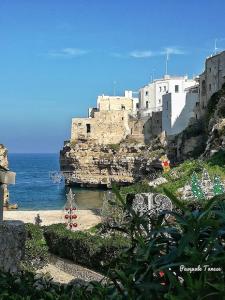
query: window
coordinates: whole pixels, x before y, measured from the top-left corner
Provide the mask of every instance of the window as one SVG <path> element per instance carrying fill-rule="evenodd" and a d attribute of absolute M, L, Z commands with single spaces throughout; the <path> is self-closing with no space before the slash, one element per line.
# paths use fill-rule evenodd
<path fill-rule="evenodd" d="M 179 91 L 179 85 L 175 85 L 175 93 L 178 93 Z"/>
<path fill-rule="evenodd" d="M 79 123 L 78 122 L 78 126 L 81 126 L 83 124 Z"/>
<path fill-rule="evenodd" d="M 211 74 L 211 68 L 210 66 L 209 71 Z"/>
<path fill-rule="evenodd" d="M 161 99 L 160 100 L 159 98 L 158 103 L 161 104 Z"/>
<path fill-rule="evenodd" d="M 166 91 L 166 86 L 164 86 L 164 91 Z"/>
<path fill-rule="evenodd" d="M 139 107 L 139 103 L 136 103 L 136 109 L 140 108 Z"/>
<path fill-rule="evenodd" d="M 160 85 L 159 89 L 160 93 L 162 91 L 162 87 Z"/>
<path fill-rule="evenodd" d="M 201 86 L 201 95 L 205 96 L 204 95 L 206 94 L 206 84 L 205 80 L 203 80 Z"/>
<path fill-rule="evenodd" d="M 124 120 L 123 116 L 122 119 L 123 120 Z"/>
<path fill-rule="evenodd" d="M 121 105 L 121 109 L 124 110 L 125 110 L 125 106 L 123 105 Z"/>
<path fill-rule="evenodd" d="M 147 92 L 146 90 L 145 95 L 148 96 L 148 91 Z"/>
<path fill-rule="evenodd" d="M 88 134 L 89 133 L 91 132 L 91 125 L 90 124 L 86 124 L 86 128 Z"/>
<path fill-rule="evenodd" d="M 211 91 L 211 84 L 209 84 L 209 91 Z"/>
<path fill-rule="evenodd" d="M 146 101 L 146 108 L 149 108 L 149 103 L 150 102 Z"/>

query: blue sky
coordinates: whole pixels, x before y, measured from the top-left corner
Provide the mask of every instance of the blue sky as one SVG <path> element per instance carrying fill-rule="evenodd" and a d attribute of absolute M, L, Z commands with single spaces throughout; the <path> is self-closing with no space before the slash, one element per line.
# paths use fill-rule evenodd
<path fill-rule="evenodd" d="M 160 0 L 156 1 L 146 0 L 72 0 L 41 0 L 37 1 L 25 0 L 0 0 L 0 143 L 4 143 L 8 148 L 10 152 L 58 152 L 63 145 L 63 141 L 69 138 L 71 118 L 77 116 L 81 117 L 86 115 L 89 106 L 95 106 L 97 94 L 113 94 L 113 82 L 116 81 L 116 93 L 120 94 L 126 89 L 136 90 L 150 81 L 151 76 L 160 77 L 165 73 L 165 52 L 168 48 L 170 55 L 169 64 L 169 75 L 195 75 L 200 73 L 203 69 L 205 57 L 213 53 L 215 37 L 218 39 L 217 48 L 225 49 L 225 22 L 224 18 L 225 4 L 223 0 L 188 1 L 174 0 Z"/>

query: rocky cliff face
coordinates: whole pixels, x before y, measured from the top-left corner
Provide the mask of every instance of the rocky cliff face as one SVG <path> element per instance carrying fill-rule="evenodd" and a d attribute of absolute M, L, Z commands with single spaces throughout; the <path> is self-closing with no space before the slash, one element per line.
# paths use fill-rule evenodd
<path fill-rule="evenodd" d="M 168 142 L 168 151 L 170 152 L 170 156 L 173 156 L 175 160 L 179 161 L 183 161 L 190 158 L 196 158 L 200 156 L 204 157 L 208 157 L 212 155 L 220 150 L 225 150 L 225 83 L 221 90 L 212 95 L 211 99 L 209 101 L 206 115 L 200 120 L 196 120 L 192 121 L 189 125 L 184 131 L 177 135 L 169 138 L 171 139 Z"/>
<path fill-rule="evenodd" d="M 209 119 L 208 128 L 208 136 L 206 144 L 206 147 L 203 155 L 204 157 L 208 157 L 212 155 L 220 150 L 225 150 L 225 85 L 224 87 L 220 92 L 219 97 L 214 106 L 214 109 L 212 109 L 211 116 Z"/>
<path fill-rule="evenodd" d="M 1 168 L 6 169 L 8 169 L 8 163 L 7 150 L 1 143 L 0 145 L 0 170 Z M 3 200 L 4 206 L 7 206 L 9 199 L 9 194 L 8 190 L 7 185 L 3 185 L 2 187 L 3 191 Z"/>
<path fill-rule="evenodd" d="M 86 141 L 79 141 L 75 144 L 70 142 L 66 143 L 60 154 L 60 161 L 61 169 L 64 173 L 66 178 L 66 184 L 71 185 L 79 185 L 85 187 L 111 187 L 113 182 L 121 185 L 130 184 L 145 178 L 154 178 L 156 170 L 161 167 L 157 159 L 165 152 L 159 139 L 154 145 L 150 145 L 123 143 L 119 145 L 101 145 Z"/>
<path fill-rule="evenodd" d="M 0 166 L 4 168 L 8 168 L 8 163 L 7 154 L 7 150 L 1 143 L 0 145 Z"/>

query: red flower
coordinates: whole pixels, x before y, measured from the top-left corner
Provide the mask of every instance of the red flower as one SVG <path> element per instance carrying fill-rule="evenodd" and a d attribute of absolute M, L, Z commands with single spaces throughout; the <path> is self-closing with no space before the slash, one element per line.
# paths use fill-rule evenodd
<path fill-rule="evenodd" d="M 162 271 L 159 272 L 160 277 L 162 277 L 166 274 Z"/>
<path fill-rule="evenodd" d="M 77 227 L 77 223 L 74 223 L 73 226 L 76 227 Z"/>

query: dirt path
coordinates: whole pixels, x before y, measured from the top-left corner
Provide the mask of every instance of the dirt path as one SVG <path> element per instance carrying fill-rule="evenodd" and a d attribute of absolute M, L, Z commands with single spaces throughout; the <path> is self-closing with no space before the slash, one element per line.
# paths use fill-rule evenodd
<path fill-rule="evenodd" d="M 76 264 L 68 260 L 57 257 L 53 255 L 50 258 L 50 263 L 46 266 L 38 271 L 38 273 L 50 273 L 53 279 L 53 281 L 67 284 L 70 282 L 78 279 L 84 281 L 94 281 L 92 280 L 98 281 L 103 280 L 104 276 L 98 273 L 86 268 Z"/>

